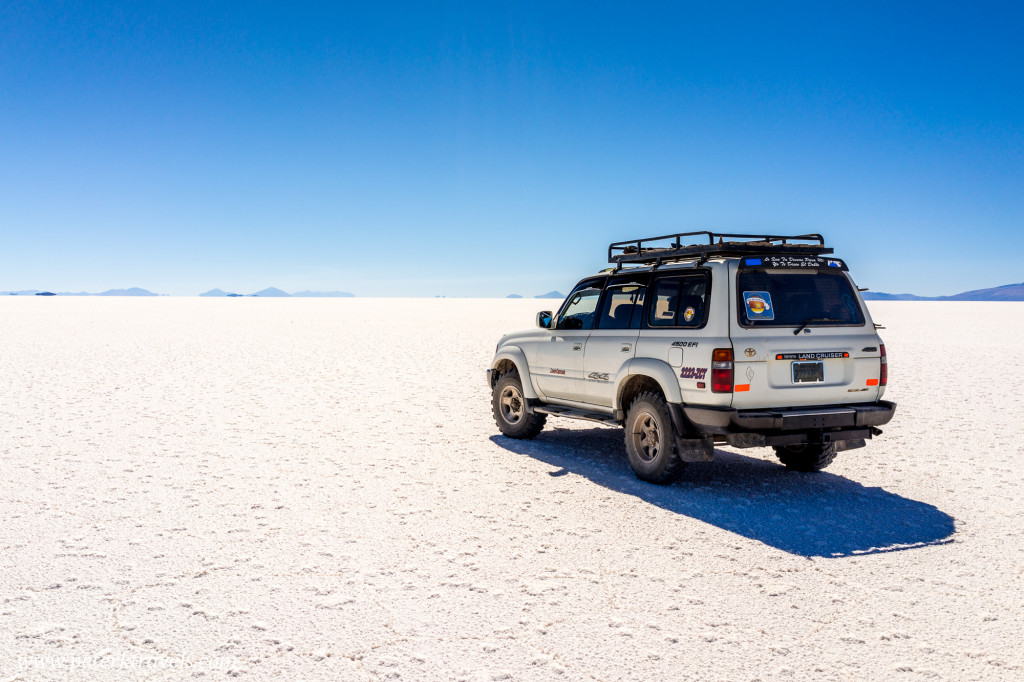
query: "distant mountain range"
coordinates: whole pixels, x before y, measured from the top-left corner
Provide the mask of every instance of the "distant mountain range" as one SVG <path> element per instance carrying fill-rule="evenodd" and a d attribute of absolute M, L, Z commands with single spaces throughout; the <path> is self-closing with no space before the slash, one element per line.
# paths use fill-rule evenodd
<path fill-rule="evenodd" d="M 950 296 L 928 297 L 911 294 L 892 294 L 880 292 L 864 292 L 862 297 L 866 300 L 891 301 L 1024 301 L 1024 283 L 1017 283 L 992 288 L 973 290 Z"/>
<path fill-rule="evenodd" d="M 275 287 L 270 287 L 260 291 L 247 295 L 226 292 L 218 288 L 199 294 L 200 297 L 309 297 L 325 298 L 342 297 L 354 297 L 354 294 L 348 292 L 334 291 L 301 291 L 290 294 L 282 290 Z"/>
<path fill-rule="evenodd" d="M 0 291 L 0 295 L 19 295 L 26 296 L 37 295 L 50 296 L 54 295 L 63 296 L 158 296 L 160 295 L 138 287 L 133 287 L 128 289 L 112 289 L 100 293 L 80 292 L 53 292 L 37 290 L 5 291 Z"/>
<path fill-rule="evenodd" d="M 158 296 L 158 294 L 149 291 L 138 287 L 134 287 L 127 289 L 113 289 L 96 295 L 105 296 Z"/>
<path fill-rule="evenodd" d="M 218 288 L 199 294 L 202 297 L 316 297 L 320 298 L 335 297 L 354 297 L 353 293 L 337 291 L 301 291 L 290 294 L 280 289 L 274 287 L 270 287 L 251 294 L 240 294 L 227 292 Z M 0 291 L 0 296 L 14 295 L 23 296 L 32 296 L 36 295 L 47 296 L 154 296 L 161 295 L 138 287 L 134 287 L 126 289 L 112 289 L 100 293 L 80 292 L 56 292 L 37 290 Z"/>

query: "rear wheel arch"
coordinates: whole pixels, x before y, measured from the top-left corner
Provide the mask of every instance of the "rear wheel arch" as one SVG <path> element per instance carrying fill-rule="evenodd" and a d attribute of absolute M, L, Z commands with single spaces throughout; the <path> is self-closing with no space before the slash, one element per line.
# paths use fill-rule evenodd
<path fill-rule="evenodd" d="M 676 372 L 665 362 L 648 358 L 639 358 L 631 361 L 620 381 L 616 394 L 615 402 L 612 407 L 617 410 L 626 411 L 637 395 L 645 390 L 655 390 L 661 394 L 668 403 L 679 403 L 683 402 Z"/>
<path fill-rule="evenodd" d="M 664 397 L 664 392 L 658 382 L 651 377 L 643 374 L 633 374 L 624 378 L 618 390 L 616 401 L 616 408 L 625 411 L 627 411 L 636 398 L 646 392 L 655 393 Z"/>

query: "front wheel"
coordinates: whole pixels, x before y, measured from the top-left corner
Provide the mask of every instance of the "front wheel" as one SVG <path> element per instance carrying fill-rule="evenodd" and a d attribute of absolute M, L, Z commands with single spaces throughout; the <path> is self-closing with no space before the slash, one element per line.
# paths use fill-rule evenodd
<path fill-rule="evenodd" d="M 820 471 L 832 463 L 837 454 L 836 445 L 832 443 L 825 444 L 817 443 L 808 443 L 799 445 L 779 446 L 774 448 L 779 459 L 787 468 L 795 471 L 808 472 Z"/>
<path fill-rule="evenodd" d="M 643 480 L 658 484 L 671 482 L 679 473 L 684 465 L 675 447 L 667 404 L 663 397 L 657 393 L 645 392 L 636 398 L 630 407 L 625 422 L 625 445 L 630 465 L 637 476 Z"/>
<path fill-rule="evenodd" d="M 511 371 L 501 376 L 495 385 L 492 394 L 492 411 L 496 424 L 503 435 L 518 439 L 531 439 L 537 436 L 545 425 L 546 415 L 528 412 L 520 378 L 517 372 Z"/>

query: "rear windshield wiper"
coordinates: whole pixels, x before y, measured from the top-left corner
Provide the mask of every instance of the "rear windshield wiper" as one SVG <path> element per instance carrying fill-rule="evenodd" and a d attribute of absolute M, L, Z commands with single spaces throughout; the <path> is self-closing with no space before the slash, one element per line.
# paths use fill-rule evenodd
<path fill-rule="evenodd" d="M 813 323 L 830 322 L 842 322 L 842 320 L 835 318 L 811 318 L 804 321 L 792 334 L 797 335 L 802 331 L 809 325 Z"/>

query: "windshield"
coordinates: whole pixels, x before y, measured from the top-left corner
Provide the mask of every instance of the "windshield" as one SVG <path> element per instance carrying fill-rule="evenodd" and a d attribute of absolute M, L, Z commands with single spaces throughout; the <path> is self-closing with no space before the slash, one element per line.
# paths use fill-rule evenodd
<path fill-rule="evenodd" d="M 744 326 L 815 326 L 864 325 L 864 317 L 848 279 L 840 273 L 824 272 L 764 270 L 741 270 L 737 278 L 739 319 Z"/>

